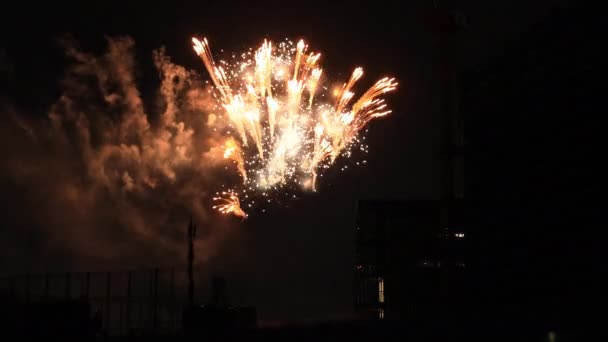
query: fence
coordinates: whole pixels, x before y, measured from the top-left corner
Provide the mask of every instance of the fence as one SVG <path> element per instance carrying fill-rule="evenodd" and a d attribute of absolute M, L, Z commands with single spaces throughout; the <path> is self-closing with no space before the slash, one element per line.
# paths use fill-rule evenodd
<path fill-rule="evenodd" d="M 81 300 L 86 301 L 91 307 L 91 317 L 97 317 L 101 322 L 101 330 L 110 335 L 124 335 L 171 334 L 181 331 L 181 315 L 184 307 L 187 303 L 187 273 L 183 270 L 157 269 L 123 271 L 119 272 L 89 272 L 54 274 L 13 276 L 0 279 L 0 293 L 14 300 L 21 309 L 16 310 L 15 315 L 24 315 L 23 322 L 28 316 L 28 308 L 33 308 L 31 304 L 56 302 L 57 303 Z M 197 284 L 205 284 L 197 279 Z"/>

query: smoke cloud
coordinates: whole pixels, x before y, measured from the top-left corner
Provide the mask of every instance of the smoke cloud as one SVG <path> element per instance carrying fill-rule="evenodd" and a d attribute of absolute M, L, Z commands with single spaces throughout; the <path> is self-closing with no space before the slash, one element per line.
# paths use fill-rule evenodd
<path fill-rule="evenodd" d="M 146 103 L 137 85 L 134 42 L 130 37 L 107 38 L 107 51 L 98 56 L 81 51 L 73 41 L 64 38 L 61 42 L 71 62 L 61 82 L 61 94 L 42 120 L 27 119 L 7 103 L 2 104 L 3 119 L 2 132 L 2 181 L 12 188 L 11 198 L 3 206 L 23 212 L 12 215 L 13 225 L 19 227 L 22 243 L 4 247 L 14 255 L 24 253 L 23 249 L 44 246 L 79 258 L 67 257 L 74 267 L 84 267 L 91 260 L 151 265 L 174 264 L 184 259 L 185 229 L 190 216 L 199 224 L 199 237 L 196 245 L 198 262 L 203 262 L 213 255 L 234 229 L 224 217 L 221 226 L 210 224 L 210 202 L 222 164 L 217 161 L 212 128 L 214 101 L 205 83 L 193 72 L 173 63 L 162 48 L 153 52 L 152 57 L 159 76 L 159 86 L 152 103 Z"/>

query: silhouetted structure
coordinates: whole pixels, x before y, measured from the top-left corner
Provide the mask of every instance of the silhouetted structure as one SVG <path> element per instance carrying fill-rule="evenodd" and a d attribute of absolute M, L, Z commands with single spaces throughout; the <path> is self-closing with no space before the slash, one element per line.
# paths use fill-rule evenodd
<path fill-rule="evenodd" d="M 225 279 L 221 277 L 215 276 L 212 280 L 212 304 L 219 307 L 224 307 L 228 306 L 228 301 L 226 291 L 226 286 Z"/>
<path fill-rule="evenodd" d="M 444 323 L 453 322 L 463 310 L 468 292 L 467 283 L 467 242 L 470 238 L 465 211 L 464 153 L 465 147 L 464 120 L 460 107 L 461 84 L 460 79 L 460 55 L 461 39 L 466 25 L 466 18 L 461 12 L 443 8 L 436 1 L 428 18 L 428 29 L 433 33 L 436 65 L 439 73 L 437 95 L 440 113 L 440 197 L 435 201 L 358 201 L 357 206 L 356 243 L 356 307 L 363 316 L 384 319 L 410 319 L 435 320 Z"/>
<path fill-rule="evenodd" d="M 467 234 L 462 227 L 445 227 L 440 225 L 440 215 L 442 207 L 440 201 L 358 201 L 357 206 L 356 239 L 356 308 L 361 317 L 384 319 L 431 319 L 440 320 L 447 317 L 453 317 L 461 310 L 466 293 L 466 246 Z"/>
<path fill-rule="evenodd" d="M 464 124 L 464 117 L 461 109 L 461 54 L 467 19 L 462 12 L 441 7 L 438 1 L 434 1 L 434 7 L 428 18 L 427 28 L 433 33 L 434 43 L 434 64 L 439 72 L 438 89 L 436 96 L 439 102 L 440 118 L 440 161 L 441 165 L 440 194 L 445 209 L 442 215 L 442 222 L 448 225 L 450 207 L 453 202 L 464 200 L 465 189 L 464 178 L 464 149 L 465 145 Z"/>
<path fill-rule="evenodd" d="M 39 337 L 54 336 L 71 336 L 76 337 L 93 336 L 100 332 L 99 327 L 95 325 L 94 315 L 86 298 L 80 300 L 74 300 L 56 301 L 50 300 L 30 304 L 28 311 L 31 313 L 26 322 L 26 330 Z"/>
<path fill-rule="evenodd" d="M 154 269 L 117 272 L 90 272 L 16 276 L 0 279 L 0 298 L 3 304 L 0 308 L 1 324 L 5 331 L 10 331 L 22 336 L 41 335 L 70 336 L 97 335 L 145 335 L 175 333 L 180 330 L 182 309 L 187 303 L 186 285 L 187 281 L 186 271 L 176 274 L 175 269 Z"/>
<path fill-rule="evenodd" d="M 183 320 L 185 334 L 192 336 L 209 337 L 225 337 L 238 335 L 257 327 L 257 313 L 255 308 L 251 307 L 235 307 L 228 305 L 228 299 L 226 293 L 226 286 L 225 279 L 216 276 L 212 278 L 211 287 L 212 287 L 211 302 L 205 305 L 195 305 L 187 307 L 184 311 Z"/>
<path fill-rule="evenodd" d="M 242 329 L 254 329 L 257 325 L 257 314 L 255 308 L 251 307 L 232 307 L 228 305 L 225 279 L 217 276 L 211 278 L 211 300 L 209 304 L 205 305 L 196 305 L 194 299 L 194 276 L 193 272 L 194 250 L 194 240 L 196 236 L 197 227 L 191 219 L 187 229 L 188 243 L 188 265 L 187 269 L 188 279 L 188 305 L 183 311 L 182 325 L 184 333 L 188 335 L 212 337 L 225 336 L 230 333 L 242 333 Z"/>
<path fill-rule="evenodd" d="M 194 224 L 191 218 L 187 231 L 188 243 L 188 294 L 189 305 L 194 305 L 194 282 L 193 271 L 194 249 L 194 240 L 196 236 L 197 227 Z"/>
<path fill-rule="evenodd" d="M 522 33 L 495 56 L 468 73 L 465 82 L 463 107 L 469 121 L 470 159 L 473 165 L 467 190 L 474 195 L 472 203 L 475 234 L 479 239 L 475 249 L 480 261 L 474 284 L 481 311 L 514 327 L 524 325 L 547 331 L 597 322 L 606 296 L 594 274 L 601 274 L 600 244 L 597 232 L 605 228 L 605 211 L 595 199 L 604 197 L 597 184 L 601 181 L 597 147 L 602 146 L 604 125 L 598 125 L 598 117 L 605 106 L 602 95 L 604 86 L 599 71 L 604 63 L 601 52 L 603 37 L 601 10 L 586 2 L 553 12 Z"/>

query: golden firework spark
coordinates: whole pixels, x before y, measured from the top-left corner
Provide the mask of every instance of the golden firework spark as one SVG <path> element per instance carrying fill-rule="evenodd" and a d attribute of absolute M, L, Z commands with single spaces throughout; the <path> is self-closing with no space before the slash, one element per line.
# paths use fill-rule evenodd
<path fill-rule="evenodd" d="M 236 141 L 232 138 L 228 138 L 225 144 L 224 157 L 226 159 L 231 159 L 237 164 L 237 168 L 243 180 L 243 184 L 247 182 L 247 173 L 245 167 L 245 163 L 242 151 L 240 147 Z"/>
<path fill-rule="evenodd" d="M 321 82 L 322 69 L 318 64 L 321 53 L 309 52 L 307 44 L 302 40 L 295 44 L 288 40 L 276 45 L 266 39 L 256 51 L 242 54 L 240 60 L 215 63 L 207 39 L 200 40 L 192 38 L 194 49 L 202 60 L 211 78 L 219 104 L 218 110 L 224 113 L 225 124 L 236 132 L 239 142 L 230 136 L 226 138 L 224 158 L 235 161 L 246 190 L 265 194 L 289 184 L 306 184 L 315 192 L 318 169 L 330 166 L 341 155 L 351 155 L 344 152 L 354 145 L 359 144 L 358 133 L 373 119 L 387 115 L 391 112 L 381 96 L 396 89 L 397 83 L 394 78 L 383 77 L 352 103 L 355 98 L 355 85 L 363 77 L 363 68 L 356 67 L 348 81 L 334 92 L 335 103 L 331 104 L 329 91 Z M 246 216 L 235 193 L 231 192 L 219 199 L 224 203 L 214 207 L 223 213 L 231 213 L 242 217 Z"/>
<path fill-rule="evenodd" d="M 238 217 L 246 218 L 247 214 L 241 209 L 240 205 L 240 201 L 237 195 L 233 192 L 222 192 L 220 196 L 212 199 L 220 204 L 217 204 L 212 207 L 217 210 L 223 214 L 232 214 Z"/>

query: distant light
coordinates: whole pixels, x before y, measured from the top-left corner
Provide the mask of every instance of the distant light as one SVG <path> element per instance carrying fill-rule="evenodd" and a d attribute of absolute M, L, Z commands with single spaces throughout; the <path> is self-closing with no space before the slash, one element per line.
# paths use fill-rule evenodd
<path fill-rule="evenodd" d="M 384 279 L 382 278 L 378 278 L 378 302 L 380 303 L 384 303 Z"/>
<path fill-rule="evenodd" d="M 458 238 L 464 238 L 465 234 L 463 233 L 455 233 L 454 236 Z"/>

